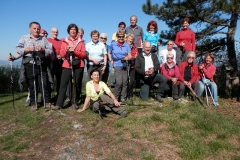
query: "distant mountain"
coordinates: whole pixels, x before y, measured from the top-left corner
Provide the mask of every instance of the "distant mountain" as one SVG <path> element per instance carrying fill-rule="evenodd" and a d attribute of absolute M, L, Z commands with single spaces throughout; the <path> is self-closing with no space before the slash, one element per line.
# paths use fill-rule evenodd
<path fill-rule="evenodd" d="M 10 62 L 7 60 L 0 60 L 0 66 L 6 66 L 10 65 Z M 17 66 L 15 65 L 20 66 L 21 64 L 21 59 L 15 61 L 14 60 L 13 65 Z"/>

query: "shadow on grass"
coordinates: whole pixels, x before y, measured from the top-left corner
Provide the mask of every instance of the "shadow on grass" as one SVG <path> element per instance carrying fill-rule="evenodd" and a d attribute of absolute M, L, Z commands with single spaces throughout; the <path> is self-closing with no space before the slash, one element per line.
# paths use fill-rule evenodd
<path fill-rule="evenodd" d="M 11 102 L 12 104 L 13 99 L 11 99 L 0 103 L 0 105 L 6 104 Z M 21 95 L 21 96 L 14 98 L 14 101 L 21 99 L 24 97 L 26 97 L 26 95 Z"/>

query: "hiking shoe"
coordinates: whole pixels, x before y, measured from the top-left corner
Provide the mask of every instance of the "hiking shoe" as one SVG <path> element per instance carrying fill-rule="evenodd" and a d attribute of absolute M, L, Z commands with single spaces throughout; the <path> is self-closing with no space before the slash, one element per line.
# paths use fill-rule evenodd
<path fill-rule="evenodd" d="M 37 111 L 37 109 L 38 109 L 36 105 L 32 105 L 31 107 L 31 111 Z"/>
<path fill-rule="evenodd" d="M 128 112 L 124 111 L 119 115 L 124 118 L 127 117 L 127 113 Z"/>
<path fill-rule="evenodd" d="M 55 105 L 57 106 L 51 105 L 51 107 L 49 107 L 53 110 L 58 110 L 62 107 Z"/>
<path fill-rule="evenodd" d="M 45 103 L 46 110 L 47 109 L 51 109 L 51 103 Z"/>
<path fill-rule="evenodd" d="M 163 101 L 161 96 L 159 95 L 157 95 L 156 98 L 158 102 L 162 103 Z"/>
<path fill-rule="evenodd" d="M 174 100 L 178 100 L 179 99 L 178 95 L 174 95 L 173 98 Z"/>

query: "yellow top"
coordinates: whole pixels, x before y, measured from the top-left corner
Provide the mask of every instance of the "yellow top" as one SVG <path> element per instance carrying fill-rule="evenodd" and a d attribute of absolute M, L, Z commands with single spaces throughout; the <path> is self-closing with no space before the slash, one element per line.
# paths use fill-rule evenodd
<path fill-rule="evenodd" d="M 95 101 L 101 96 L 105 93 L 104 92 L 107 94 L 109 94 L 111 91 L 105 83 L 101 81 L 100 80 L 99 85 L 100 91 L 98 95 L 97 92 L 95 90 L 93 81 L 92 80 L 88 82 L 87 81 L 86 88 L 86 96 L 91 98 L 91 100 Z"/>
<path fill-rule="evenodd" d="M 115 32 L 112 36 L 112 41 L 117 41 L 116 33 L 118 32 Z M 127 36 L 125 33 L 125 38 L 126 40 L 126 36 Z"/>

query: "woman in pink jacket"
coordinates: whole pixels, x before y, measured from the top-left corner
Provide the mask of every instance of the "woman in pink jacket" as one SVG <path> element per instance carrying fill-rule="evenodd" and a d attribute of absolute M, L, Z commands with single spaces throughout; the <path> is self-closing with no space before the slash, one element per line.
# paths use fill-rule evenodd
<path fill-rule="evenodd" d="M 81 78 L 83 78 L 81 72 L 83 72 L 84 64 L 84 59 L 87 57 L 85 48 L 84 41 L 80 39 L 77 35 L 78 35 L 78 29 L 77 25 L 73 24 L 70 24 L 67 29 L 68 33 L 69 33 L 69 37 L 62 39 L 62 43 L 61 45 L 60 56 L 65 59 L 64 60 L 62 67 L 63 68 L 62 73 L 60 85 L 58 98 L 56 104 L 56 106 L 53 106 L 52 109 L 58 109 L 63 108 L 63 104 L 66 91 L 69 80 L 71 77 L 71 68 L 72 67 L 75 75 L 74 80 L 75 78 L 76 96 L 77 97 L 79 97 L 80 91 L 79 89 L 81 84 L 79 83 Z M 73 66 L 72 66 L 71 66 L 70 59 L 70 53 L 72 54 L 73 60 Z"/>
<path fill-rule="evenodd" d="M 177 65 L 175 64 L 173 60 L 174 56 L 172 53 L 168 53 L 166 56 L 167 58 L 167 62 L 163 64 L 161 71 L 163 75 L 167 78 L 168 82 L 167 80 L 167 85 L 165 89 L 165 90 L 169 91 L 169 89 L 171 93 L 172 93 L 170 89 L 170 87 L 173 91 L 173 99 L 176 100 L 178 100 L 179 96 L 178 98 L 178 84 L 177 82 L 180 75 L 179 69 Z M 171 95 L 172 95 L 172 94 L 169 94 Z"/>

